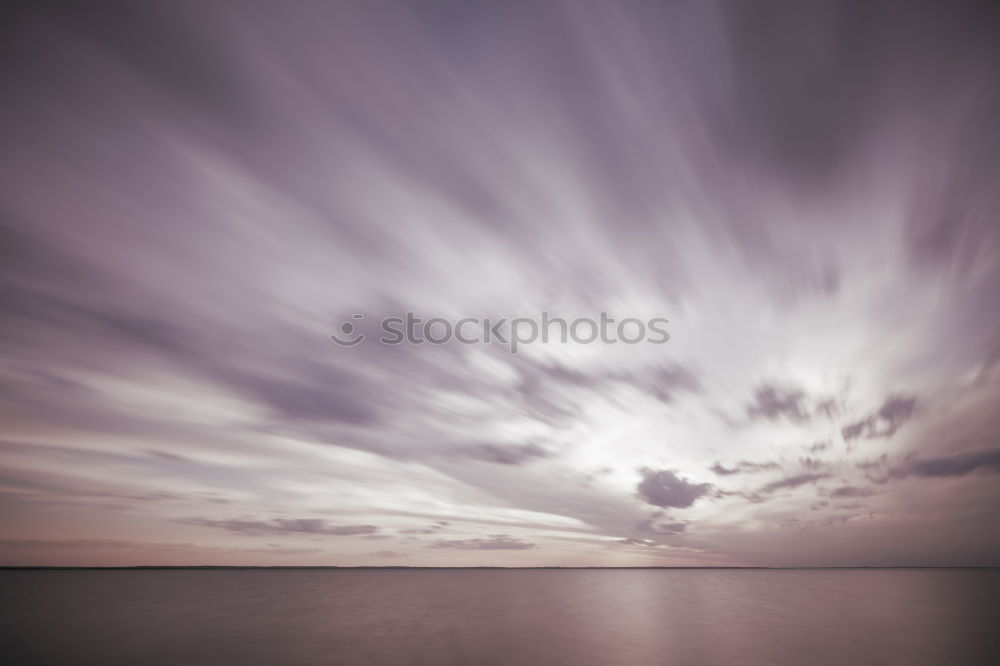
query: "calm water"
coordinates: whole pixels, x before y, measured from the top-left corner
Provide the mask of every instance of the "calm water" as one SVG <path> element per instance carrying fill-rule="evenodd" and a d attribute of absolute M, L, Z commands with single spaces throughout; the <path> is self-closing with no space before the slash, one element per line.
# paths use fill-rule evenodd
<path fill-rule="evenodd" d="M 693 570 L 683 571 L 629 570 L 352 570 L 161 571 L 78 571 L 0 572 L 0 658 L 5 664 L 118 665 L 280 664 L 289 666 L 415 664 L 643 665 L 757 664 L 771 666 L 891 664 L 943 666 L 998 663 L 1000 570 Z"/>

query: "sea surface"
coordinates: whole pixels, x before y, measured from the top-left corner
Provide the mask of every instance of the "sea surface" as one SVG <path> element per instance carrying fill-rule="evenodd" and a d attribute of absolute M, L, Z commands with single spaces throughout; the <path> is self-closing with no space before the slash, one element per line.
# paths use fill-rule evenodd
<path fill-rule="evenodd" d="M 967 664 L 1000 664 L 1000 569 L 764 570 L 261 570 L 140 570 L 0 571 L 0 662 L 13 666 L 40 664 L 117 666 L 276 665 L 532 665 L 752 665 L 771 666 L 844 665 L 959 666 Z"/>

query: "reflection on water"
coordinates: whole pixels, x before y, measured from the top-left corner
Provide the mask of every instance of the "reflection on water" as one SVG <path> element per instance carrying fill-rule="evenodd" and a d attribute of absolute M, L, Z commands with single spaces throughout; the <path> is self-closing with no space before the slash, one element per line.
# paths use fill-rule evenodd
<path fill-rule="evenodd" d="M 770 665 L 843 664 L 957 665 L 995 663 L 1000 570 L 171 570 L 133 571 L 3 571 L 0 580 L 5 599 L 0 611 L 0 652 L 8 664 L 182 665 L 219 664 L 354 664 L 370 666 L 389 664 L 671 665 L 752 664 Z"/>

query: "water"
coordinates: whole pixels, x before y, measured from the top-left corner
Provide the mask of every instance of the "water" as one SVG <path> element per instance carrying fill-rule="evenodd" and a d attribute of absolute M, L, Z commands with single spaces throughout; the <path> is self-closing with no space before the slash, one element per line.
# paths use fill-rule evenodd
<path fill-rule="evenodd" d="M 178 570 L 126 571 L 0 571 L 0 656 L 6 664 L 115 665 L 384 665 L 408 664 L 449 665 L 525 664 L 535 666 L 586 665 L 862 665 L 950 666 L 997 663 L 999 570 Z"/>

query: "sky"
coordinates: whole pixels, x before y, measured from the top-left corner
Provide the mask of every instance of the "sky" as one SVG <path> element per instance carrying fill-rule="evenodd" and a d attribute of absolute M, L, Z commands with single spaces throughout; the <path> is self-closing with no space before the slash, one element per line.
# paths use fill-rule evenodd
<path fill-rule="evenodd" d="M 0 118 L 0 565 L 770 566 L 1000 565 L 1000 50 L 998 12 L 987 2 L 335 2 L 135 2 L 14 7 L 4 22 Z M 528 342 L 389 344 L 378 337 L 381 320 L 407 314 L 445 318 L 664 318 L 666 342 Z M 351 347 L 331 339 L 346 330 L 366 338 Z"/>

